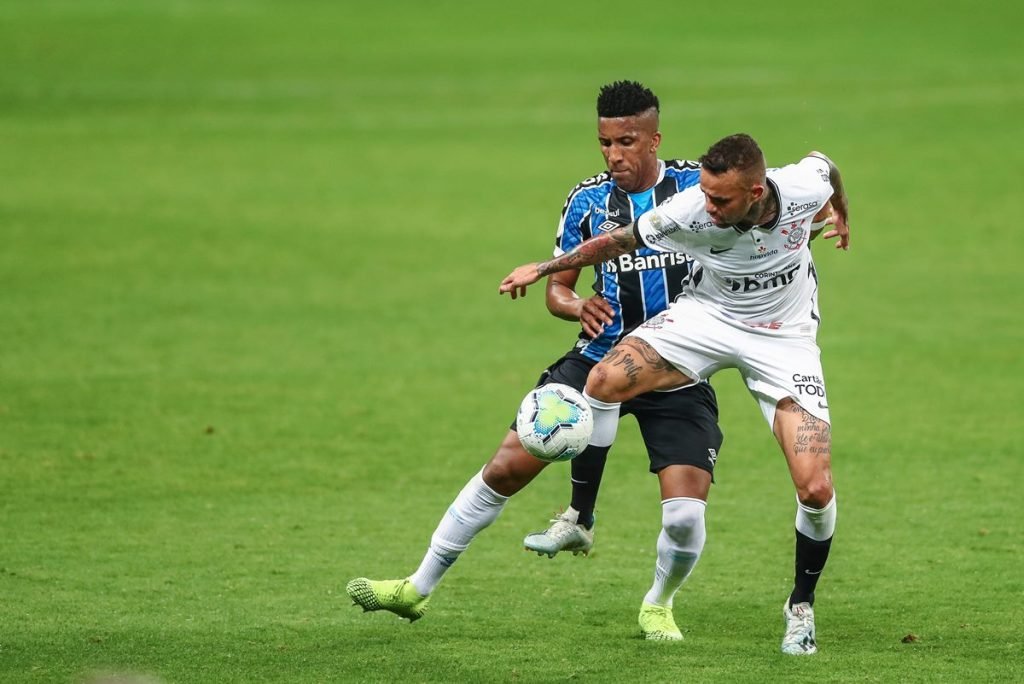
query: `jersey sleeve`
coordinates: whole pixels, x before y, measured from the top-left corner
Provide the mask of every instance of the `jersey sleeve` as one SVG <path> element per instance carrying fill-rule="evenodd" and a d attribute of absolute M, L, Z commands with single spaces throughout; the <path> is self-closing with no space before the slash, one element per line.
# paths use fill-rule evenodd
<path fill-rule="evenodd" d="M 640 241 L 647 247 L 664 252 L 684 252 L 692 240 L 693 234 L 689 227 L 687 212 L 688 204 L 687 200 L 688 190 L 673 196 L 641 216 L 636 223 L 636 233 Z"/>
<path fill-rule="evenodd" d="M 553 252 L 553 257 L 558 257 L 575 248 L 589 236 L 584 234 L 584 224 L 591 210 L 591 204 L 588 193 L 578 185 L 569 194 L 563 207 L 556 234 Z"/>
<path fill-rule="evenodd" d="M 801 190 L 810 198 L 817 200 L 823 206 L 833 193 L 830 176 L 830 166 L 828 162 L 820 157 L 813 155 L 809 155 L 797 163 L 796 167 L 800 172 L 798 176 L 793 179 L 799 185 Z"/>

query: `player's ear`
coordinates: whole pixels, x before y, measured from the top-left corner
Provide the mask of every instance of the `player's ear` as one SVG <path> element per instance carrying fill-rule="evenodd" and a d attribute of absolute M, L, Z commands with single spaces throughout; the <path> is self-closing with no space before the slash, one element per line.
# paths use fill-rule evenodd
<path fill-rule="evenodd" d="M 766 189 L 765 185 L 761 184 L 756 184 L 751 187 L 752 198 L 754 201 L 758 201 L 764 196 Z"/>
<path fill-rule="evenodd" d="M 657 151 L 661 141 L 661 135 L 660 131 L 656 131 L 652 136 L 651 143 L 651 151 L 653 152 Z"/>

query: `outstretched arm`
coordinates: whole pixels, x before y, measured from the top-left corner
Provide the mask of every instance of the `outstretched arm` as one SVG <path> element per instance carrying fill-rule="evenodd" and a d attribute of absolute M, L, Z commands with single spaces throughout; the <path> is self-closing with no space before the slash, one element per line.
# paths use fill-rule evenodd
<path fill-rule="evenodd" d="M 808 156 L 816 157 L 826 162 L 829 168 L 830 183 L 833 189 L 833 193 L 828 203 L 814 218 L 814 222 L 825 221 L 833 225 L 832 229 L 824 233 L 823 237 L 827 239 L 839 237 L 835 247 L 847 250 L 849 246 L 848 202 L 839 168 L 824 154 L 813 150 Z"/>
<path fill-rule="evenodd" d="M 509 293 L 513 299 L 525 295 L 527 286 L 552 273 L 593 265 L 632 251 L 639 245 L 634 230 L 634 224 L 630 223 L 583 242 L 574 249 L 560 256 L 545 262 L 525 264 L 517 268 L 504 279 L 499 287 L 499 294 Z"/>

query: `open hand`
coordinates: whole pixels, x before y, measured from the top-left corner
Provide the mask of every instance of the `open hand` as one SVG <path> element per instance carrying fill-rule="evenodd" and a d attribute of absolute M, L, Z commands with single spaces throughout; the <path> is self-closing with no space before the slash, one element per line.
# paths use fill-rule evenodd
<path fill-rule="evenodd" d="M 582 301 L 579 318 L 583 330 L 590 338 L 595 338 L 602 333 L 605 325 L 610 325 L 614 319 L 614 311 L 609 303 L 598 293 Z"/>
<path fill-rule="evenodd" d="M 538 263 L 534 262 L 517 267 L 514 271 L 504 278 L 499 287 L 499 294 L 509 293 L 512 299 L 519 297 L 525 297 L 526 293 L 526 287 L 538 281 L 541 276 L 538 271 Z"/>
<path fill-rule="evenodd" d="M 848 221 L 847 217 L 836 211 L 834 207 L 831 207 L 829 219 L 825 222 L 833 228 L 822 234 L 823 239 L 839 238 L 835 245 L 837 249 L 849 250 L 850 235 Z"/>

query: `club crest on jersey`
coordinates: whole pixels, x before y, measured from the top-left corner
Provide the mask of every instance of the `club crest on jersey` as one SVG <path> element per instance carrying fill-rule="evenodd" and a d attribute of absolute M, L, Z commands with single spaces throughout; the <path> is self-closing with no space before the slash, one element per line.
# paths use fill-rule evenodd
<path fill-rule="evenodd" d="M 668 318 L 667 313 L 663 312 L 644 322 L 641 327 L 656 330 L 663 328 L 665 324 L 673 322 L 672 319 Z"/>
<path fill-rule="evenodd" d="M 800 249 L 804 243 L 804 239 L 806 235 L 806 231 L 803 227 L 803 221 L 791 224 L 789 228 L 780 231 L 782 235 L 786 236 L 786 241 L 782 246 L 789 251 L 795 251 Z"/>

